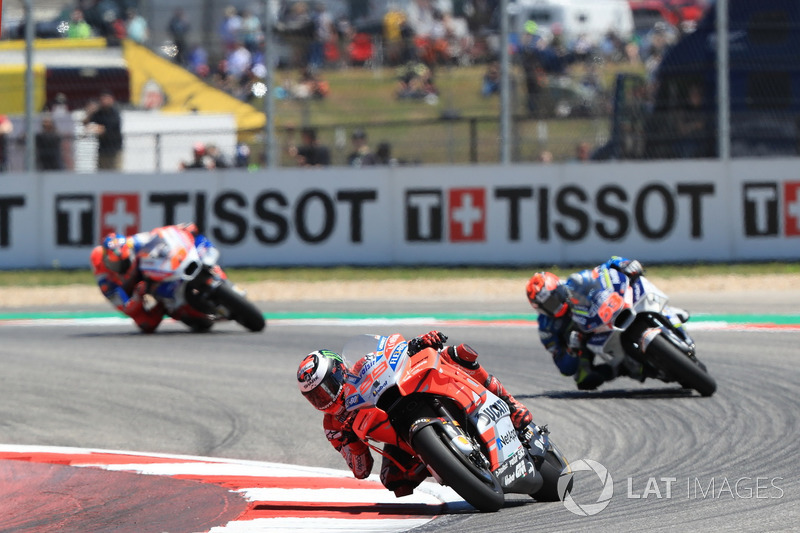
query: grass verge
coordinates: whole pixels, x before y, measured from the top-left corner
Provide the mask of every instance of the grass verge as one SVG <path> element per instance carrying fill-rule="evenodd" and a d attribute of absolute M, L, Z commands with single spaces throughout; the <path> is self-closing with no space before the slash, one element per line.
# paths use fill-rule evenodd
<path fill-rule="evenodd" d="M 523 267 L 496 268 L 468 267 L 344 267 L 319 268 L 305 267 L 233 268 L 226 269 L 230 277 L 238 282 L 281 281 L 347 281 L 466 279 L 515 279 L 528 276 L 538 270 L 550 270 L 562 277 L 587 265 L 579 265 L 574 268 L 565 268 L 554 265 L 532 265 Z M 646 265 L 648 275 L 661 278 L 672 278 L 735 275 L 742 276 L 772 274 L 800 274 L 800 262 L 762 262 L 761 263 L 725 264 Z M 95 281 L 91 272 L 83 269 L 63 270 L 20 270 L 0 271 L 0 286 L 19 286 L 23 287 L 77 285 L 94 286 Z"/>

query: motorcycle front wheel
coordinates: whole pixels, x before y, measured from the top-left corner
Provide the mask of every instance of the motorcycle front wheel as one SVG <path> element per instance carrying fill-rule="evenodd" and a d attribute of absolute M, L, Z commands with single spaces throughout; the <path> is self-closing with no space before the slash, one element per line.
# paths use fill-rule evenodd
<path fill-rule="evenodd" d="M 454 447 L 450 442 L 450 438 L 437 425 L 428 425 L 419 430 L 413 437 L 412 446 L 422 460 L 427 465 L 441 478 L 442 482 L 452 488 L 469 503 L 478 510 L 485 512 L 496 512 L 504 505 L 504 493 L 498 480 L 488 468 L 472 460 Z"/>
<path fill-rule="evenodd" d="M 709 375 L 702 364 L 690 358 L 661 335 L 657 335 L 651 342 L 645 355 L 660 369 L 680 383 L 682 387 L 695 390 L 705 397 L 711 396 L 716 390 L 717 386 L 714 378 Z"/>
<path fill-rule="evenodd" d="M 212 297 L 218 304 L 226 308 L 230 313 L 230 318 L 252 332 L 258 332 L 263 330 L 267 324 L 261 311 L 252 303 L 226 283 L 222 283 L 213 292 Z"/>

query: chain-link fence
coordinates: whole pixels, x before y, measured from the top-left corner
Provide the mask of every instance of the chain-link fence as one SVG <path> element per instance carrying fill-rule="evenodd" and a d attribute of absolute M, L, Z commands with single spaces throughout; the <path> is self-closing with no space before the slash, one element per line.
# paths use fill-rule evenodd
<path fill-rule="evenodd" d="M 324 164 L 481 164 L 501 161 L 501 81 L 506 65 L 500 61 L 500 2 L 471 0 L 341 1 L 318 2 L 266 0 L 82 0 L 71 5 L 36 2 L 36 34 L 50 41 L 48 54 L 37 48 L 34 126 L 40 133 L 42 118 L 68 110 L 72 123 L 61 117 L 56 121 L 62 168 L 91 169 L 98 159 L 82 140 L 98 135 L 84 124 L 86 104 L 110 88 L 118 106 L 130 111 L 147 110 L 154 118 L 149 128 L 124 129 L 122 169 L 170 172 L 190 165 L 199 149 L 206 168 L 215 166 L 206 145 L 221 150 L 227 165 L 263 167 L 271 132 L 264 122 L 267 95 L 272 98 L 274 142 L 279 166 L 295 166 L 317 160 Z M 720 144 L 718 102 L 730 102 L 730 156 L 797 155 L 800 147 L 800 4 L 794 0 L 728 0 L 728 93 L 719 89 L 716 3 L 703 0 L 516 0 L 508 3 L 511 152 L 514 162 L 717 157 Z M 3 41 L 0 45 L 0 112 L 11 117 L 12 129 L 5 133 L 4 166 L 24 169 L 24 57 L 17 37 L 22 36 L 23 12 L 4 4 Z M 150 60 L 130 60 L 122 43 L 134 41 L 183 74 Z M 199 114 L 224 115 L 223 98 L 247 107 L 229 110 L 235 121 L 192 123 Z M 74 48 L 85 39 L 84 22 L 103 45 Z M 187 95 L 184 73 L 200 84 Z M 310 145 L 304 131 L 316 133 L 316 144 Z"/>

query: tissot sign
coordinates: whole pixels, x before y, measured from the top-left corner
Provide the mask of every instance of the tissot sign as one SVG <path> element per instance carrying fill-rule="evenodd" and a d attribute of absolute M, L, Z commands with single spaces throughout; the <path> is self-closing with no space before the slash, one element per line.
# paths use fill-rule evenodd
<path fill-rule="evenodd" d="M 634 233 L 651 240 L 664 239 L 677 230 L 680 213 L 685 213 L 685 239 L 697 240 L 703 237 L 704 211 L 714 207 L 706 201 L 715 197 L 715 184 L 708 182 L 678 182 L 671 186 L 662 183 L 642 182 L 630 188 L 613 185 L 605 185 L 593 191 L 580 185 L 531 187 L 527 186 L 502 186 L 481 188 L 413 189 L 406 190 L 406 241 L 411 242 L 486 242 L 490 210 L 492 224 L 499 225 L 500 237 L 509 242 L 521 241 L 526 235 L 541 243 L 553 241 L 580 242 L 590 237 L 613 242 Z"/>
<path fill-rule="evenodd" d="M 716 162 L 486 167 L 425 167 L 320 171 L 282 170 L 263 175 L 231 172 L 153 176 L 9 175 L 0 180 L 0 268 L 64 266 L 85 267 L 90 250 L 109 232 L 128 234 L 171 223 L 193 221 L 221 248 L 225 265 L 450 264 L 533 264 L 590 263 L 614 254 L 634 256 L 646 261 L 715 261 L 800 258 L 800 177 L 795 160 L 768 162 L 761 160 L 720 164 Z"/>

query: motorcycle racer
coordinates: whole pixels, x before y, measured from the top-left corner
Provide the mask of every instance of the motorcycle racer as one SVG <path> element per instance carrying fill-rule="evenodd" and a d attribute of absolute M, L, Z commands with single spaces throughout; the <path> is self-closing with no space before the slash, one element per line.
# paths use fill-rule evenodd
<path fill-rule="evenodd" d="M 100 245 L 96 246 L 91 252 L 90 261 L 95 278 L 102 293 L 117 309 L 133 319 L 143 333 L 153 333 L 161 322 L 166 311 L 160 303 L 147 307 L 144 296 L 149 288 L 138 267 L 138 254 L 161 228 L 156 228 L 150 231 L 141 232 L 130 236 L 112 233 L 107 234 Z M 205 316 L 186 305 L 174 312 L 173 317 L 196 329 L 207 329 L 212 322 Z M 194 223 L 184 223 L 176 226 L 194 235 L 195 245 L 201 255 L 220 253 L 204 235 L 199 233 Z"/>
<path fill-rule="evenodd" d="M 324 412 L 323 425 L 326 437 L 334 448 L 339 452 L 357 479 L 364 479 L 370 475 L 374 462 L 367 443 L 361 441 L 352 428 L 357 412 L 346 410 L 344 386 L 347 376 L 357 374 L 365 360 L 360 360 L 350 369 L 347 361 L 339 354 L 329 350 L 321 349 L 308 354 L 300 364 L 297 374 L 298 384 L 302 394 L 317 409 Z M 527 408 L 510 395 L 498 379 L 486 371 L 477 361 L 478 353 L 468 345 L 444 346 L 448 337 L 434 330 L 407 341 L 408 354 L 413 355 L 428 347 L 439 350 L 445 360 L 462 368 L 466 373 L 508 404 L 513 425 L 521 433 L 532 423 L 532 416 Z M 419 460 L 400 449 L 399 445 L 384 444 L 380 478 L 384 486 L 398 497 L 409 495 L 428 476 L 428 472 Z M 392 342 L 396 346 L 406 342 L 401 335 L 392 335 Z M 394 349 L 387 345 L 387 351 Z"/>
<path fill-rule="evenodd" d="M 603 383 L 615 379 L 614 371 L 608 364 L 594 365 L 592 354 L 584 349 L 585 341 L 584 335 L 575 328 L 569 303 L 570 292 L 579 284 L 592 279 L 593 269 L 587 269 L 571 275 L 565 282 L 552 272 L 537 272 L 531 277 L 526 286 L 527 297 L 531 305 L 538 313 L 538 324 L 540 341 L 551 354 L 554 362 L 564 376 L 573 376 L 579 390 L 594 390 Z M 639 261 L 613 255 L 609 260 L 600 266 L 619 271 L 633 281 L 645 271 Z M 645 375 L 630 376 L 644 382 Z"/>

